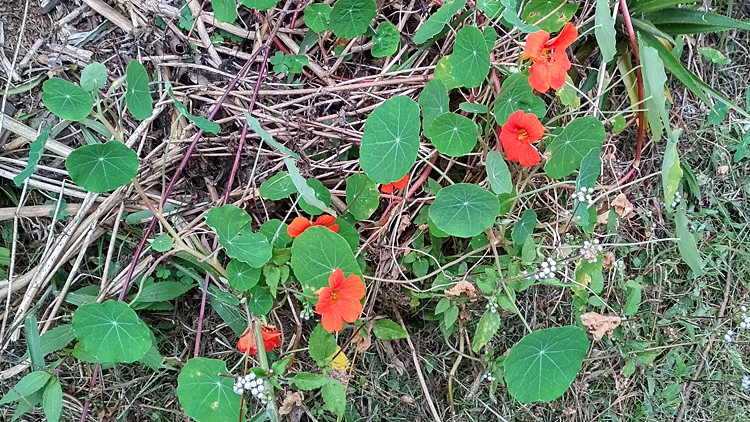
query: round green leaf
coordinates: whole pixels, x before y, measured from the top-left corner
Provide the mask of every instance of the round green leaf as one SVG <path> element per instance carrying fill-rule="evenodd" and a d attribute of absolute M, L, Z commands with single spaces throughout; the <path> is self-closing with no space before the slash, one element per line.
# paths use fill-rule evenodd
<path fill-rule="evenodd" d="M 45 106 L 54 114 L 62 119 L 76 121 L 80 121 L 87 117 L 93 109 L 93 104 L 91 96 L 80 87 L 72 83 L 59 78 L 52 78 L 43 83 L 43 91 L 42 100 Z"/>
<path fill-rule="evenodd" d="M 541 29 L 551 33 L 559 31 L 565 24 L 571 20 L 578 8 L 578 4 L 570 3 L 566 0 L 532 0 L 526 3 L 521 14 L 521 18 L 529 24 L 538 26 Z"/>
<path fill-rule="evenodd" d="M 115 363 L 119 362 L 130 363 L 142 358 L 150 348 L 152 343 L 150 329 L 125 302 L 109 300 L 103 303 L 92 302 L 80 306 L 73 315 L 72 324 L 75 334 L 87 352 L 98 362 Z"/>
<path fill-rule="evenodd" d="M 444 154 L 451 157 L 461 157 L 471 152 L 477 143 L 478 131 L 477 125 L 470 118 L 453 113 L 446 113 L 437 117 L 426 131 L 426 135 L 440 153 Z"/>
<path fill-rule="evenodd" d="M 107 82 L 107 74 L 108 74 L 106 66 L 98 62 L 93 62 L 84 68 L 81 74 L 80 87 L 86 91 L 96 91 L 97 89 L 101 89 L 105 87 Z"/>
<path fill-rule="evenodd" d="M 606 136 L 602 123 L 592 115 L 572 120 L 547 146 L 546 151 L 551 155 L 545 167 L 545 172 L 551 179 L 561 179 L 571 174 L 578 169 L 584 157 L 593 149 L 600 149 Z"/>
<path fill-rule="evenodd" d="M 536 331 L 526 336 L 510 349 L 504 364 L 505 371 L 504 376 L 510 394 L 519 401 L 525 403 L 540 401 L 551 401 L 561 396 L 569 387 L 581 369 L 583 360 L 589 350 L 589 342 L 583 330 L 574 326 L 567 326 Z"/>
<path fill-rule="evenodd" d="M 451 56 L 443 56 L 438 62 L 436 66 L 434 75 L 434 79 L 439 81 L 448 89 L 452 89 L 461 87 L 462 85 L 456 78 L 453 71 L 453 65 L 451 60 Z"/>
<path fill-rule="evenodd" d="M 522 110 L 526 113 L 532 113 L 541 118 L 545 116 L 546 112 L 546 105 L 544 101 L 534 93 L 528 82 L 528 76 L 523 74 L 518 73 L 510 76 L 504 81 L 495 101 L 494 110 L 495 118 L 498 125 L 504 125 L 507 121 L 510 115 L 516 111 Z"/>
<path fill-rule="evenodd" d="M 260 316 L 268 315 L 273 306 L 273 296 L 268 290 L 259 286 L 251 288 L 247 302 L 248 308 L 253 315 Z"/>
<path fill-rule="evenodd" d="M 360 238 L 360 234 L 353 225 L 342 217 L 339 217 L 336 221 L 336 223 L 339 227 L 338 235 L 345 239 L 348 245 L 349 245 L 353 252 L 355 252 L 359 246 Z"/>
<path fill-rule="evenodd" d="M 400 34 L 398 28 L 389 22 L 381 22 L 377 28 L 376 34 L 372 39 L 373 44 L 371 51 L 372 56 L 376 58 L 385 57 L 395 54 L 398 49 L 400 38 Z"/>
<path fill-rule="evenodd" d="M 337 0 L 332 9 L 330 15 L 330 24 L 334 34 L 339 37 L 350 39 L 354 38 L 365 33 L 376 14 L 377 7 L 375 0 Z"/>
<path fill-rule="evenodd" d="M 488 153 L 486 161 L 486 170 L 492 191 L 496 194 L 508 193 L 512 191 L 513 185 L 511 175 L 506 162 L 501 153 L 493 150 Z"/>
<path fill-rule="evenodd" d="M 475 236 L 492 226 L 499 213 L 500 205 L 497 197 L 491 193 L 474 184 L 456 184 L 441 189 L 437 194 L 435 199 L 428 212 L 430 218 L 437 228 L 452 236 L 466 238 Z"/>
<path fill-rule="evenodd" d="M 401 179 L 409 170 L 416 160 L 419 144 L 420 132 L 419 106 L 411 99 L 405 96 L 398 96 L 385 101 L 372 112 L 366 120 L 360 150 L 360 164 L 365 173 L 376 183 L 390 183 Z"/>
<path fill-rule="evenodd" d="M 330 27 L 330 21 L 331 7 L 324 3 L 315 3 L 313 4 L 309 4 L 305 9 L 303 20 L 306 26 L 316 32 L 323 32 Z"/>
<path fill-rule="evenodd" d="M 285 223 L 277 219 L 270 219 L 263 224 L 259 230 L 259 232 L 265 235 L 267 239 L 271 242 L 274 248 L 285 248 L 294 240 L 288 235 L 287 230 L 288 225 Z"/>
<path fill-rule="evenodd" d="M 235 259 L 230 261 L 226 268 L 227 276 L 230 285 L 235 289 L 239 291 L 248 291 L 257 285 L 261 274 L 261 269 L 252 267 L 245 263 Z"/>
<path fill-rule="evenodd" d="M 112 141 L 104 144 L 95 144 L 82 146 L 70 153 L 66 160 L 65 165 L 71 179 L 77 184 L 90 192 L 101 193 L 112 191 L 130 182 L 136 176 L 139 166 L 139 160 L 135 152 L 120 142 Z"/>
<path fill-rule="evenodd" d="M 220 22 L 225 23 L 233 23 L 236 19 L 238 15 L 237 12 L 237 6 L 235 0 L 211 0 L 211 3 L 214 14 L 215 19 Z"/>
<path fill-rule="evenodd" d="M 265 235 L 253 232 L 251 226 L 251 217 L 243 210 L 233 205 L 226 205 L 212 208 L 206 215 L 206 224 L 216 232 L 220 245 L 225 249 L 228 256 L 246 263 L 255 268 L 260 268 L 272 258 L 272 247 Z"/>
<path fill-rule="evenodd" d="M 205 358 L 193 358 L 188 361 L 182 369 L 178 377 L 177 397 L 186 415 L 198 422 L 240 421 L 241 396 L 233 392 L 234 378 L 221 376 L 228 373 L 225 362 L 221 360 Z"/>
<path fill-rule="evenodd" d="M 293 193 L 297 191 L 288 173 L 284 171 L 280 171 L 262 183 L 259 189 L 259 193 L 263 198 L 271 200 L 279 200 L 288 198 Z"/>
<path fill-rule="evenodd" d="M 310 179 L 305 182 L 314 191 L 315 195 L 326 207 L 330 207 L 331 199 L 331 193 L 320 180 Z M 321 209 L 310 204 L 304 198 L 300 198 L 298 204 L 302 210 L 311 215 L 319 215 L 323 213 Z"/>
<path fill-rule="evenodd" d="M 346 184 L 346 202 L 349 211 L 356 220 L 366 220 L 375 212 L 379 205 L 380 201 L 380 194 L 377 184 L 369 179 L 364 174 L 354 174 L 347 179 Z"/>
<path fill-rule="evenodd" d="M 173 245 L 173 241 L 172 237 L 168 234 L 164 233 L 155 238 L 152 243 L 152 247 L 154 251 L 162 253 L 170 250 Z"/>
<path fill-rule="evenodd" d="M 490 58 L 487 43 L 482 32 L 476 26 L 465 26 L 457 32 L 453 52 L 450 57 L 450 61 L 453 71 L 453 76 L 459 84 L 465 87 L 470 88 L 478 87 L 482 84 L 489 73 L 490 65 Z"/>
<path fill-rule="evenodd" d="M 138 120 L 144 120 L 150 117 L 153 112 L 153 103 L 149 88 L 149 81 L 148 74 L 144 66 L 136 60 L 131 60 L 126 69 L 126 83 L 127 87 L 126 96 L 126 104 L 131 114 Z"/>
<path fill-rule="evenodd" d="M 270 9 L 277 5 L 280 0 L 240 0 L 241 3 L 247 7 L 250 8 L 256 9 L 260 11 L 265 11 Z"/>
<path fill-rule="evenodd" d="M 452 20 L 454 16 L 462 10 L 466 4 L 466 0 L 452 0 L 444 3 L 436 12 L 429 16 L 427 20 L 418 29 L 413 38 L 413 42 L 418 45 L 421 44 L 439 34 L 448 23 Z"/>
<path fill-rule="evenodd" d="M 436 117 L 449 111 L 449 97 L 448 90 L 440 80 L 434 79 L 427 83 L 420 94 L 418 102 L 422 112 L 422 126 L 426 132 Z"/>
<path fill-rule="evenodd" d="M 328 285 L 328 279 L 336 268 L 341 268 L 345 275 L 356 274 L 361 276 L 361 271 L 350 247 L 344 238 L 326 228 L 320 227 L 310 227 L 297 237 L 293 243 L 291 254 L 291 263 L 295 276 L 302 284 L 304 292 L 310 294 Z"/>

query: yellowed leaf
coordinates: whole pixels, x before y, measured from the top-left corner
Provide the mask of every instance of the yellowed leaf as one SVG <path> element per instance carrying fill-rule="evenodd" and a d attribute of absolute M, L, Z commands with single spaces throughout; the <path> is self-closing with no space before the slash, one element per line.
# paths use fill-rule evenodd
<path fill-rule="evenodd" d="M 345 353 L 341 351 L 341 347 L 337 345 L 336 352 L 329 357 L 333 359 L 330 366 L 334 369 L 342 371 L 346 371 L 349 365 L 349 360 Z"/>

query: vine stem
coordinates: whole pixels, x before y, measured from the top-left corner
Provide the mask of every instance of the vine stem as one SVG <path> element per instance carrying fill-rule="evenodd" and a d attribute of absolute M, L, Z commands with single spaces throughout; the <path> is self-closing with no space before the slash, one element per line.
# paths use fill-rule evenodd
<path fill-rule="evenodd" d="M 640 59 L 638 43 L 627 4 L 627 0 L 620 0 L 619 3 L 625 26 L 631 45 L 633 52 L 636 66 L 635 67 L 639 108 L 637 112 L 638 130 L 637 141 L 635 155 L 633 162 L 634 167 L 638 167 L 640 163 L 646 125 L 645 118 L 645 114 L 642 106 L 644 99 L 644 84 Z M 628 174 L 630 178 L 634 172 L 632 169 Z"/>

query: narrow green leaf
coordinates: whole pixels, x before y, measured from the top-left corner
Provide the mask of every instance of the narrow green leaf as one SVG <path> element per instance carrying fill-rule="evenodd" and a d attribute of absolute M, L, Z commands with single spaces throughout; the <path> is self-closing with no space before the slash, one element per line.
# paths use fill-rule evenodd
<path fill-rule="evenodd" d="M 713 13 L 681 7 L 671 7 L 648 14 L 648 19 L 654 26 L 668 34 L 676 35 L 679 34 L 688 34 L 711 33 L 734 29 L 745 30 L 750 30 L 750 22 L 734 19 Z"/>
<path fill-rule="evenodd" d="M 331 196 L 330 191 L 323 183 L 316 179 L 310 179 L 306 181 L 307 186 L 311 188 L 315 197 L 322 203 L 325 210 L 330 210 Z M 303 197 L 298 203 L 299 207 L 306 213 L 312 215 L 320 215 L 325 211 L 319 206 L 315 206 L 311 204 Z"/>
<path fill-rule="evenodd" d="M 45 368 L 44 354 L 41 347 L 41 340 L 37 323 L 37 319 L 33 313 L 29 313 L 25 320 L 24 329 L 26 337 L 27 349 L 32 365 L 37 368 Z"/>
<path fill-rule="evenodd" d="M 486 163 L 486 170 L 492 191 L 496 194 L 510 193 L 513 189 L 513 185 L 511 175 L 506 162 L 501 153 L 493 150 L 488 153 Z"/>
<path fill-rule="evenodd" d="M 453 1 L 446 2 L 434 13 L 427 18 L 414 35 L 413 42 L 418 45 L 423 43 L 440 33 L 447 24 L 452 20 L 454 15 L 455 15 L 464 8 L 466 4 L 466 0 L 451 0 Z"/>
<path fill-rule="evenodd" d="M 250 129 L 261 137 L 261 139 L 279 151 L 297 160 L 301 159 L 299 155 L 288 148 L 279 142 L 275 140 L 275 138 L 261 127 L 260 122 L 245 111 L 244 115 Z"/>
<path fill-rule="evenodd" d="M 278 4 L 280 0 L 240 0 L 241 3 L 247 7 L 261 11 L 265 11 L 270 9 L 274 7 Z"/>
<path fill-rule="evenodd" d="M 4 395 L 0 401 L 0 406 L 16 401 L 20 401 L 29 396 L 42 389 L 52 377 L 50 374 L 44 371 L 33 371 L 25 376 L 8 391 Z"/>
<path fill-rule="evenodd" d="M 294 161 L 289 158 L 285 158 L 284 162 L 287 168 L 289 176 L 301 198 L 311 206 L 325 213 L 336 215 L 335 211 L 331 210 L 329 206 L 324 203 L 318 196 L 316 192 L 301 175 Z"/>
<path fill-rule="evenodd" d="M 63 396 L 61 383 L 55 378 L 51 377 L 44 388 L 42 406 L 47 422 L 58 422 L 61 416 L 63 403 L 62 400 L 62 396 Z"/>
<path fill-rule="evenodd" d="M 135 119 L 140 120 L 144 120 L 150 117 L 153 112 L 153 103 L 149 87 L 149 79 L 148 74 L 144 66 L 136 60 L 131 60 L 126 69 L 126 84 L 127 88 L 126 95 L 126 102 L 128 109 Z"/>
<path fill-rule="evenodd" d="M 670 135 L 671 129 L 669 123 L 669 116 L 666 107 L 666 98 L 664 94 L 664 89 L 667 79 L 663 63 L 659 56 L 658 51 L 650 47 L 641 43 L 640 50 L 641 62 L 643 69 L 644 88 L 646 96 L 645 105 L 645 114 L 654 140 L 660 141 L 665 129 L 668 138 Z"/>
<path fill-rule="evenodd" d="M 192 289 L 195 285 L 174 281 L 163 281 L 161 282 L 153 283 L 146 286 L 140 291 L 133 305 L 137 310 L 136 304 L 142 305 L 148 303 L 161 302 L 173 300 L 179 297 Z"/>
<path fill-rule="evenodd" d="M 699 253 L 693 235 L 688 228 L 688 221 L 685 212 L 685 208 L 683 204 L 678 209 L 675 216 L 676 233 L 679 240 L 677 242 L 680 255 L 685 262 L 691 268 L 694 277 L 699 276 L 704 274 L 704 262 Z"/>
<path fill-rule="evenodd" d="M 478 353 L 482 348 L 488 344 L 497 332 L 499 330 L 501 321 L 498 313 L 496 309 L 492 308 L 485 311 L 477 325 L 474 337 L 472 341 L 472 351 Z"/>
<path fill-rule="evenodd" d="M 731 64 L 731 60 L 727 57 L 721 52 L 713 48 L 709 47 L 702 47 L 698 49 L 699 54 L 711 62 L 720 65 L 726 65 Z"/>
<path fill-rule="evenodd" d="M 519 2 L 516 0 L 500 0 L 500 2 L 505 8 L 502 17 L 506 22 L 510 24 L 510 27 L 516 27 L 520 31 L 524 33 L 530 33 L 541 29 L 536 26 L 528 24 L 519 18 L 519 10 L 518 12 Z"/>
<path fill-rule="evenodd" d="M 683 175 L 683 171 L 680 162 L 677 147 L 678 140 L 682 130 L 676 130 L 670 133 L 662 162 L 662 185 L 665 204 L 670 205 L 673 201 Z"/>
<path fill-rule="evenodd" d="M 532 234 L 537 222 L 537 213 L 532 209 L 526 209 L 517 223 L 514 224 L 511 235 L 514 245 L 519 246 L 523 244 Z"/>
<path fill-rule="evenodd" d="M 25 169 L 15 176 L 13 180 L 15 185 L 19 187 L 33 174 L 34 170 L 41 158 L 52 127 L 48 125 L 29 146 L 29 157 Z"/>
<path fill-rule="evenodd" d="M 615 20 L 613 19 L 609 4 L 609 0 L 596 0 L 595 13 L 595 36 L 604 62 L 610 62 L 614 57 L 616 53 L 616 34 L 614 26 Z"/>
<path fill-rule="evenodd" d="M 178 100 L 177 100 L 172 91 L 170 84 L 166 84 L 166 89 L 172 100 L 175 107 L 180 113 L 184 117 L 196 125 L 202 131 L 214 134 L 218 134 L 220 130 L 220 126 L 204 117 L 199 116 L 195 116 L 189 113 L 187 107 Z"/>

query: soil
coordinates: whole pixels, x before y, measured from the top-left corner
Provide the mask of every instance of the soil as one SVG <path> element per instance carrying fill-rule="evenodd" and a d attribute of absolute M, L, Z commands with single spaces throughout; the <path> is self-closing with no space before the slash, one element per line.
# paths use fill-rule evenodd
<path fill-rule="evenodd" d="M 56 31 L 49 31 L 54 27 L 53 20 L 61 7 L 45 15 L 41 14 L 40 0 L 1 0 L 0 3 L 0 22 L 2 22 L 4 35 L 4 41 L 2 47 L 7 58 L 11 60 L 16 46 L 23 21 L 24 10 L 27 1 L 29 2 L 28 12 L 26 24 L 21 39 L 21 47 L 19 51 L 19 61 L 25 53 L 34 43 L 37 39 L 41 38 L 52 42 L 57 36 Z"/>

